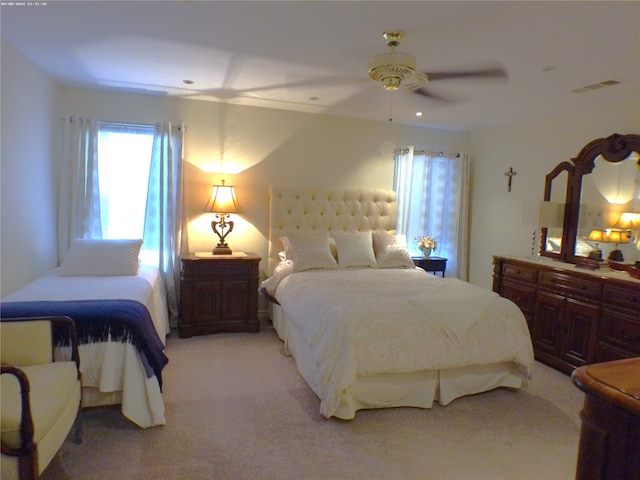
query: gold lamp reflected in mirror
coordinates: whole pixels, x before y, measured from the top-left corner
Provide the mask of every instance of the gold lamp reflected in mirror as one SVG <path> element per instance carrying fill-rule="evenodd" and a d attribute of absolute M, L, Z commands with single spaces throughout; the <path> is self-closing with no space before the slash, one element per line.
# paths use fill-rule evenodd
<path fill-rule="evenodd" d="M 215 220 L 211 222 L 211 227 L 214 232 L 219 238 L 219 242 L 213 250 L 214 255 L 225 254 L 229 256 L 232 252 L 225 240 L 228 234 L 233 230 L 234 222 L 229 220 L 231 213 L 243 213 L 237 199 L 235 190 L 233 186 L 225 185 L 225 180 L 222 180 L 222 185 L 214 185 L 211 196 L 205 208 L 206 211 L 215 213 Z"/>
<path fill-rule="evenodd" d="M 599 243 L 603 242 L 604 243 L 608 242 L 606 231 L 601 229 L 595 229 L 590 232 L 587 238 L 587 240 L 595 242 L 595 248 L 588 254 L 588 258 L 592 260 L 596 260 L 600 261 L 603 260 L 602 256 L 602 252 L 599 247 Z"/>
<path fill-rule="evenodd" d="M 608 259 L 614 261 L 623 262 L 624 258 L 622 252 L 618 248 L 619 244 L 628 243 L 630 238 L 628 232 L 619 230 L 609 230 L 607 237 L 607 242 L 616 244 L 615 249 L 610 252 Z"/>

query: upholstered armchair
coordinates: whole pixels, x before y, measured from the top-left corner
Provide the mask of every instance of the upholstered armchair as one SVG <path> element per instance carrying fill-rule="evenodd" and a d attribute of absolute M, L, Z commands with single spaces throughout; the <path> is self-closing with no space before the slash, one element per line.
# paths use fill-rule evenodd
<path fill-rule="evenodd" d="M 1 456 L 0 475 L 2 480 L 17 479 L 37 479 L 54 457 L 76 422 L 81 400 L 81 388 L 77 336 L 73 320 L 67 317 L 44 317 L 24 319 L 3 319 L 0 325 L 1 395 Z M 70 344 L 70 361 L 54 361 L 54 329 L 61 332 Z M 80 441 L 80 430 L 77 424 L 77 441 Z"/>

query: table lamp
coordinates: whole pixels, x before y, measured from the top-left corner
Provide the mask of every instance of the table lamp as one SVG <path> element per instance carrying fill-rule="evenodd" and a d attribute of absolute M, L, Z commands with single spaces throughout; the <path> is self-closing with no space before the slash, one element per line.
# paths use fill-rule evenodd
<path fill-rule="evenodd" d="M 211 227 L 214 232 L 219 238 L 219 242 L 213 250 L 213 255 L 225 254 L 229 256 L 232 252 L 225 240 L 228 234 L 233 230 L 234 222 L 228 220 L 231 213 L 241 213 L 242 211 L 237 199 L 234 187 L 225 185 L 225 180 L 222 180 L 222 185 L 213 185 L 212 194 L 205 208 L 206 211 L 215 213 L 216 220 L 211 222 Z"/>
<path fill-rule="evenodd" d="M 622 243 L 629 243 L 629 236 L 628 232 L 619 230 L 610 230 L 607 236 L 607 241 L 616 244 L 615 249 L 611 251 L 609 255 L 608 260 L 623 262 L 624 258 L 622 252 L 618 249 L 618 245 Z"/>

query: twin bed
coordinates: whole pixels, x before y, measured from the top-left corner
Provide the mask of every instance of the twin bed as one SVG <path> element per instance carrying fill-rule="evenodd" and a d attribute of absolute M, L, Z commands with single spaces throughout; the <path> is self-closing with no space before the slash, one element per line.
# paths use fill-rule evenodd
<path fill-rule="evenodd" d="M 162 395 L 162 370 L 168 360 L 164 354 L 165 339 L 170 330 L 164 285 L 158 269 L 138 262 L 139 241 L 90 241 L 75 241 L 62 265 L 3 298 L 0 312 L 3 318 L 66 315 L 75 319 L 79 338 L 80 368 L 82 376 L 82 407 L 120 405 L 122 414 L 138 426 L 145 428 L 166 424 Z M 62 338 L 56 355 L 64 356 L 68 353 Z"/>
<path fill-rule="evenodd" d="M 406 240 L 395 234 L 397 210 L 394 191 L 346 188 L 322 189 L 272 188 L 270 194 L 269 269 L 272 275 L 262 283 L 260 290 L 270 301 L 270 315 L 278 335 L 284 342 L 286 352 L 294 357 L 298 370 L 320 400 L 320 412 L 326 417 L 352 419 L 359 409 L 405 406 L 429 408 L 436 402 L 445 405 L 457 398 L 501 387 L 520 388 L 533 367 L 533 351 L 525 318 L 515 304 L 491 292 L 453 278 L 436 277 L 414 266 L 406 248 Z"/>

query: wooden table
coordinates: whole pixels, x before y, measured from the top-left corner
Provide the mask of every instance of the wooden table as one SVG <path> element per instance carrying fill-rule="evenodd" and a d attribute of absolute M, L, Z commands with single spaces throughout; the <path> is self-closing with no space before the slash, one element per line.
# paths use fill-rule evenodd
<path fill-rule="evenodd" d="M 640 480 L 640 357 L 584 366 L 575 370 L 572 375 L 573 382 L 586 394 L 581 416 L 582 422 L 576 480 Z"/>
<path fill-rule="evenodd" d="M 437 272 L 441 272 L 443 277 L 445 276 L 447 258 L 431 256 L 426 257 L 412 257 L 414 264 L 428 272 L 436 273 Z"/>

